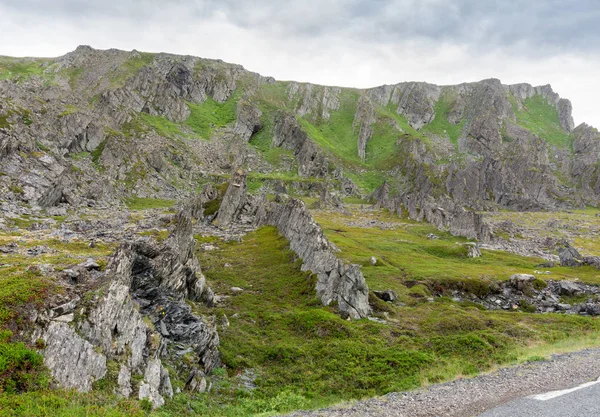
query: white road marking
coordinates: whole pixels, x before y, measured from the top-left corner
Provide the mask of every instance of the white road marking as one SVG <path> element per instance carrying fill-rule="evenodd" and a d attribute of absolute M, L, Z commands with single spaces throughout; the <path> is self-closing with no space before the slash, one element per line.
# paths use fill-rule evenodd
<path fill-rule="evenodd" d="M 592 386 L 600 383 L 600 377 L 596 381 L 588 382 L 574 388 L 549 392 L 541 394 L 529 396 L 529 398 L 541 401 L 545 401 L 564 395 L 568 394 L 572 392 Z"/>

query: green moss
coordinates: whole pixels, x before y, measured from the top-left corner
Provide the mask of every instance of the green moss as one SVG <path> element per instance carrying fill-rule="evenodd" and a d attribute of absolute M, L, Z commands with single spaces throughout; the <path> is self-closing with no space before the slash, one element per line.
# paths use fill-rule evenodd
<path fill-rule="evenodd" d="M 75 160 L 79 160 L 88 158 L 90 155 L 90 153 L 88 152 L 81 152 L 77 153 L 72 153 L 68 154 L 68 156 Z"/>
<path fill-rule="evenodd" d="M 0 115 L 0 128 L 3 129 L 10 129 L 11 125 L 8 120 L 9 114 L 3 114 L 5 115 Z"/>
<path fill-rule="evenodd" d="M 233 94 L 230 98 L 223 103 L 219 103 L 209 97 L 203 102 L 199 104 L 193 103 L 187 103 L 191 115 L 186 119 L 185 124 L 189 127 L 200 137 L 208 140 L 212 135 L 215 129 L 223 127 L 235 121 L 237 117 L 237 103 L 240 92 L 238 91 Z"/>
<path fill-rule="evenodd" d="M 113 88 L 122 87 L 126 81 L 136 75 L 142 67 L 149 65 L 153 62 L 155 54 L 150 53 L 138 52 L 139 56 L 129 58 L 123 63 L 116 68 L 110 76 L 110 83 Z"/>
<path fill-rule="evenodd" d="M 151 198 L 131 197 L 124 200 L 125 203 L 129 209 L 134 210 L 140 210 L 158 208 L 171 208 L 175 204 L 174 200 Z"/>
<path fill-rule="evenodd" d="M 105 148 L 106 144 L 106 140 L 103 140 L 91 153 L 92 160 L 94 164 L 98 164 L 101 156 Z"/>
<path fill-rule="evenodd" d="M 441 96 L 434 106 L 435 113 L 435 117 L 433 121 L 423 127 L 422 132 L 427 134 L 428 133 L 448 138 L 453 144 L 456 150 L 458 150 L 458 140 L 461 136 L 464 128 L 465 122 L 464 118 L 457 124 L 453 124 L 448 121 L 448 116 L 455 102 L 455 98 L 448 93 Z"/>
<path fill-rule="evenodd" d="M 62 117 L 78 112 L 78 110 L 74 105 L 70 104 L 68 104 L 63 111 L 57 117 L 61 118 Z"/>
<path fill-rule="evenodd" d="M 180 128 L 176 123 L 172 122 L 164 116 L 155 116 L 145 113 L 139 113 L 139 122 L 141 122 L 142 126 L 137 126 L 133 125 L 132 128 L 138 132 L 143 132 L 148 130 L 144 130 L 145 127 L 149 128 L 153 130 L 160 135 L 164 137 L 174 137 L 183 135 L 183 134 Z"/>
<path fill-rule="evenodd" d="M 540 95 L 536 95 L 522 101 L 523 107 L 519 110 L 515 99 L 511 96 L 511 102 L 519 125 L 529 130 L 537 136 L 554 146 L 561 148 L 570 148 L 572 140 L 569 134 L 564 130 L 560 124 L 557 110 L 554 106 L 550 104 Z"/>

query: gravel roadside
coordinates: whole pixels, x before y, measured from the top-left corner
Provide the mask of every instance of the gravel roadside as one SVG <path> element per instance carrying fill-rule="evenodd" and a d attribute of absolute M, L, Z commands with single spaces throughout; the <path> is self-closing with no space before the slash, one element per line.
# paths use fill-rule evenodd
<path fill-rule="evenodd" d="M 569 354 L 554 355 L 550 360 L 524 364 L 508 368 L 504 368 L 491 373 L 468 379 L 461 379 L 409 392 L 391 393 L 381 397 L 339 405 L 324 409 L 312 411 L 301 411 L 288 414 L 287 417 L 424 417 L 469 417 L 476 416 L 486 410 L 520 397 L 549 391 L 569 388 L 596 379 L 600 376 L 600 349 L 589 349 Z"/>

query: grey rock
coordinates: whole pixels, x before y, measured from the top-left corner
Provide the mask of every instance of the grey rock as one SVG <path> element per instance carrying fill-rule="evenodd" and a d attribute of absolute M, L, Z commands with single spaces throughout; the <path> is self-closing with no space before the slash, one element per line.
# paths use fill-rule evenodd
<path fill-rule="evenodd" d="M 80 268 L 87 270 L 99 270 L 100 268 L 99 264 L 93 259 L 92 258 L 88 258 L 87 260 L 77 265 Z"/>
<path fill-rule="evenodd" d="M 398 296 L 396 292 L 392 290 L 386 290 L 384 291 L 373 291 L 374 295 L 376 296 L 382 300 L 388 302 L 395 302 L 398 298 Z"/>
<path fill-rule="evenodd" d="M 258 132 L 261 128 L 261 117 L 262 113 L 261 110 L 256 107 L 248 101 L 242 99 L 237 106 L 237 120 L 234 132 L 240 136 L 246 141 L 248 141 L 254 133 Z"/>
<path fill-rule="evenodd" d="M 125 398 L 129 398 L 133 391 L 131 384 L 131 372 L 129 368 L 123 363 L 120 368 L 117 381 L 118 385 L 118 393 Z"/>
<path fill-rule="evenodd" d="M 102 378 L 106 373 L 106 357 L 102 354 L 96 352 L 93 345 L 79 336 L 69 324 L 53 321 L 42 335 L 46 346 L 44 353 L 44 363 L 50 370 L 55 380 L 64 388 L 72 388 L 82 392 L 87 392 L 91 390 L 93 382 Z"/>
<path fill-rule="evenodd" d="M 139 399 L 148 399 L 152 404 L 153 408 L 161 407 L 165 402 L 164 397 L 172 398 L 173 392 L 168 373 L 159 360 L 153 359 L 149 360 L 144 374 L 144 378 L 140 385 L 139 394 Z"/>
<path fill-rule="evenodd" d="M 306 210 L 303 201 L 290 198 L 284 203 L 269 203 L 265 200 L 262 207 L 257 214 L 257 225 L 272 225 L 277 227 L 282 235 L 286 237 L 290 243 L 290 247 L 303 261 L 302 269 L 311 271 L 317 275 L 318 279 L 316 287 L 317 295 L 325 306 L 335 301 L 342 313 L 354 319 L 367 317 L 371 311 L 368 302 L 368 289 L 363 276 L 358 266 L 345 264 L 335 256 L 334 250 L 321 229 Z"/>
<path fill-rule="evenodd" d="M 354 118 L 353 125 L 354 128 L 359 130 L 358 137 L 358 156 L 364 161 L 366 158 L 366 147 L 367 143 L 371 138 L 374 132 L 372 125 L 377 121 L 375 110 L 375 108 L 367 96 L 361 96 L 359 100 L 357 110 Z"/>
<path fill-rule="evenodd" d="M 299 165 L 298 172 L 301 176 L 314 177 L 325 177 L 329 171 L 329 161 L 326 157 L 321 149 L 309 138 L 293 115 L 281 113 L 277 117 L 275 127 L 275 132 L 272 144 L 275 147 L 283 147 L 292 151 L 296 157 Z"/>
<path fill-rule="evenodd" d="M 561 266 L 567 266 L 574 267 L 583 265 L 583 258 L 577 250 L 571 246 L 568 245 L 564 247 L 559 249 L 558 252 L 559 257 Z"/>
<path fill-rule="evenodd" d="M 483 256 L 477 243 L 468 243 L 466 244 L 468 251 L 467 256 L 470 258 L 475 258 Z"/>
<path fill-rule="evenodd" d="M 246 173 L 241 169 L 235 171 L 222 201 L 215 221 L 221 226 L 226 226 L 237 220 L 246 201 Z"/>

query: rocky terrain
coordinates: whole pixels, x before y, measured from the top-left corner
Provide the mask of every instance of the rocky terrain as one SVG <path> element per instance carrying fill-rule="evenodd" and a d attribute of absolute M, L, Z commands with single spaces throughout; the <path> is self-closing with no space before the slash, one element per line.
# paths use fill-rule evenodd
<path fill-rule="evenodd" d="M 506 85 L 495 79 L 453 86 L 408 82 L 362 90 L 278 81 L 217 60 L 185 56 L 80 48 L 54 59 L 0 57 L 0 408 L 43 416 L 49 409 L 33 397 L 51 386 L 72 416 L 89 399 L 120 415 L 249 415 L 280 412 L 417 387 L 513 362 L 521 346 L 587 337 L 598 330 L 600 269 L 598 231 L 600 133 L 588 125 L 573 126 L 570 101 L 559 97 L 550 86 Z"/>

